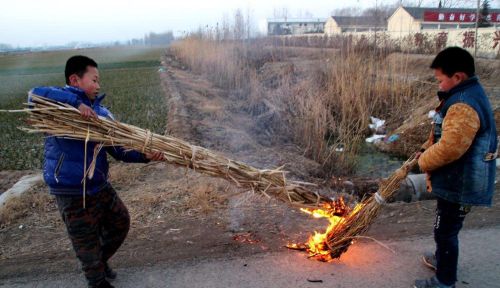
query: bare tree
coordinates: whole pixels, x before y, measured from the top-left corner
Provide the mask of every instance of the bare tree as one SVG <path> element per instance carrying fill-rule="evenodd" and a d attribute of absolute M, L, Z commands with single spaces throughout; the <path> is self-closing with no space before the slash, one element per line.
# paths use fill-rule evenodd
<path fill-rule="evenodd" d="M 232 38 L 230 26 L 231 26 L 228 15 L 224 13 L 223 15 L 222 24 L 222 36 L 224 40 L 227 40 Z"/>
<path fill-rule="evenodd" d="M 397 5 L 407 6 L 414 7 L 433 7 L 437 8 L 439 7 L 446 8 L 465 7 L 469 7 L 473 6 L 473 4 L 474 0 L 407 0 L 397 1 Z"/>
<path fill-rule="evenodd" d="M 301 9 L 299 9 L 295 15 L 295 17 L 300 18 L 313 18 L 314 16 L 310 11 L 306 10 L 305 11 Z"/>
<path fill-rule="evenodd" d="M 314 18 L 314 16 L 310 11 L 306 10 L 304 14 L 304 17 L 307 18 Z"/>
<path fill-rule="evenodd" d="M 425 3 L 430 1 L 421 0 L 417 0 L 415 1 L 402 1 L 402 3 L 407 3 L 404 5 L 414 7 L 420 7 L 428 5 L 429 5 L 433 6 L 429 3 Z"/>
<path fill-rule="evenodd" d="M 219 42 L 220 41 L 222 36 L 221 33 L 219 25 L 219 22 L 217 22 L 215 26 L 215 41 Z"/>
<path fill-rule="evenodd" d="M 234 39 L 238 40 L 242 40 L 244 38 L 245 34 L 245 20 L 240 8 L 235 11 L 234 18 Z"/>
<path fill-rule="evenodd" d="M 415 7 L 433 7 L 437 8 L 440 6 L 443 8 L 474 8 L 476 5 L 476 0 L 399 0 L 394 3 L 396 7 L 400 5 L 404 6 Z"/>
<path fill-rule="evenodd" d="M 274 8 L 273 13 L 273 17 L 276 18 L 289 18 L 289 12 L 287 7 L 283 7 L 279 8 Z"/>
<path fill-rule="evenodd" d="M 422 6 L 429 7 L 437 7 L 438 4 L 437 4 L 436 0 L 400 0 L 402 1 L 397 1 L 396 5 L 397 3 L 398 7 L 399 5 L 413 7 L 424 7 Z"/>
<path fill-rule="evenodd" d="M 246 38 L 249 39 L 255 34 L 255 30 L 256 30 L 254 21 L 253 12 L 250 7 L 251 6 L 247 6 L 246 15 L 246 35 L 247 33 Z"/>
<path fill-rule="evenodd" d="M 443 9 L 444 8 L 463 8 L 467 7 L 468 8 L 475 7 L 476 5 L 476 1 L 474 0 L 443 0 L 441 1 Z"/>
<path fill-rule="evenodd" d="M 386 5 L 380 5 L 372 7 L 365 9 L 362 13 L 363 16 L 370 16 L 376 18 L 378 23 L 380 24 L 385 23 L 385 22 L 394 12 L 397 8 L 399 6 L 397 6 L 393 4 L 388 4 Z"/>
<path fill-rule="evenodd" d="M 334 9 L 331 13 L 332 16 L 359 16 L 362 14 L 363 10 L 358 7 L 346 7 L 342 8 Z"/>

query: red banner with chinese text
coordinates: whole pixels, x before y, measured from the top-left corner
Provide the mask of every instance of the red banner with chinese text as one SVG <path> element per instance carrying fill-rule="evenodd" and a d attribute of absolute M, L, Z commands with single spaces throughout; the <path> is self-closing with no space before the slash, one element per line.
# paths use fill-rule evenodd
<path fill-rule="evenodd" d="M 476 12 L 451 12 L 429 11 L 424 11 L 424 21 L 429 22 L 463 22 L 467 23 L 476 22 Z M 486 18 L 488 22 L 495 23 L 500 23 L 500 13 L 490 13 Z M 482 17 L 482 15 L 479 16 Z"/>

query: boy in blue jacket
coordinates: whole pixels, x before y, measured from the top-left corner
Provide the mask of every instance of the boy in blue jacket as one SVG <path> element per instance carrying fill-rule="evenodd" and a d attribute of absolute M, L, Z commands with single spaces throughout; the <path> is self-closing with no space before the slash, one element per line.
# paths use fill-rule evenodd
<path fill-rule="evenodd" d="M 108 181 L 108 173 L 109 165 L 107 159 L 108 153 L 116 159 L 126 162 L 135 163 L 146 163 L 152 160 L 164 160 L 161 153 L 149 153 L 143 154 L 136 151 L 127 151 L 122 147 L 105 147 L 100 150 L 94 148 L 99 144 L 94 142 L 87 142 L 87 158 L 84 160 L 85 142 L 80 140 L 72 140 L 48 135 L 45 140 L 43 175 L 51 194 L 55 195 L 58 208 L 65 224 L 76 255 L 80 261 L 89 287 L 114 287 L 107 281 L 116 278 L 116 274 L 108 265 L 108 261 L 122 244 L 129 230 L 130 219 L 127 209 L 124 204 Z M 32 89 L 30 93 L 60 102 L 69 104 L 78 109 L 83 117 L 87 119 L 99 116 L 114 118 L 111 112 L 100 104 L 106 95 L 99 93 L 100 89 L 98 65 L 95 61 L 85 56 L 73 56 L 67 60 L 65 70 L 66 86 L 62 88 L 58 87 L 39 87 Z M 84 161 L 89 168 L 94 158 L 94 153 L 98 153 L 95 158 L 94 173 L 87 175 L 85 192 L 83 187 Z"/>
<path fill-rule="evenodd" d="M 435 58 L 431 65 L 439 84 L 438 95 L 440 102 L 433 120 L 433 126 L 429 139 L 422 147 L 418 162 L 421 169 L 429 175 L 428 190 L 437 196 L 437 205 L 434 232 L 436 247 L 435 253 L 427 253 L 424 257 L 424 263 L 435 271 L 435 275 L 428 279 L 416 280 L 414 288 L 453 288 L 457 279 L 457 267 L 459 252 L 458 236 L 466 216 L 473 206 L 491 206 L 495 185 L 497 149 L 498 142 L 494 115 L 489 100 L 475 73 L 474 59 L 470 53 L 460 47 L 449 47 L 440 52 Z"/>

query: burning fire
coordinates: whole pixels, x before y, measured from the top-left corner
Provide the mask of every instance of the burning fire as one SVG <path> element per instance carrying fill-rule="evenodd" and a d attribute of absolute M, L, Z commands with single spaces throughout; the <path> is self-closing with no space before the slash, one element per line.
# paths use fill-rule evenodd
<path fill-rule="evenodd" d="M 331 251 L 328 245 L 328 235 L 335 229 L 344 223 L 346 219 L 354 215 L 359 212 L 363 205 L 359 203 L 352 209 L 344 202 L 343 197 L 328 204 L 324 204 L 322 208 L 316 209 L 304 209 L 306 208 L 299 209 L 303 212 L 309 214 L 315 218 L 327 218 L 331 222 L 323 234 L 316 231 L 311 235 L 306 243 L 302 244 L 295 244 L 297 243 L 288 244 L 287 247 L 291 249 L 304 250 L 308 252 L 310 257 L 314 258 L 320 261 L 327 262 L 332 261 Z"/>

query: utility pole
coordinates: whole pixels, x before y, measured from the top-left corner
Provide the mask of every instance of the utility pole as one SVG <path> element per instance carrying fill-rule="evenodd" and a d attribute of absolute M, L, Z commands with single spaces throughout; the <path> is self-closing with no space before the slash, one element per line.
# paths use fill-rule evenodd
<path fill-rule="evenodd" d="M 477 0 L 477 10 L 476 15 L 475 32 L 475 39 L 474 44 L 475 42 L 474 49 L 474 57 L 475 59 L 477 54 L 478 38 L 478 25 L 479 21 L 480 5 L 480 0 Z"/>

